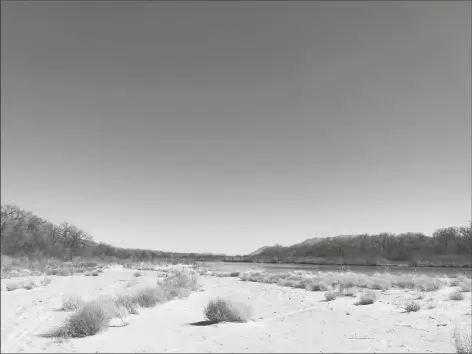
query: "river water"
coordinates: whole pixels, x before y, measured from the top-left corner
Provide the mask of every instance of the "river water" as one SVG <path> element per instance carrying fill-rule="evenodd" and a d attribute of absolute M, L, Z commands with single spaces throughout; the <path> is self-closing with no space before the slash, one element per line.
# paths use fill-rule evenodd
<path fill-rule="evenodd" d="M 332 265 L 321 265 L 277 264 L 225 262 L 205 262 L 204 265 L 213 271 L 237 272 L 242 272 L 250 270 L 259 270 L 271 273 L 288 272 L 297 270 L 334 272 L 342 270 L 340 266 Z M 382 266 L 346 266 L 348 270 L 371 275 L 377 272 L 383 272 L 387 270 L 391 273 L 398 274 L 402 274 L 415 272 L 419 275 L 423 274 L 433 276 L 442 276 L 447 275 L 462 274 L 470 278 L 472 277 L 472 269 L 468 268 L 454 268 L 432 267 L 420 267 L 416 268 L 410 267 L 392 267 L 388 269 Z"/>

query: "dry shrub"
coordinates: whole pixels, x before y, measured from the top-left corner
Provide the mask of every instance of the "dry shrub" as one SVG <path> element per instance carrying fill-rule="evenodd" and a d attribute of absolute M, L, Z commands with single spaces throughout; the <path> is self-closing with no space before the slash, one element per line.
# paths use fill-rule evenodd
<path fill-rule="evenodd" d="M 419 293 L 415 294 L 415 299 L 417 300 L 421 300 L 425 298 L 425 293 L 423 292 L 417 292 Z"/>
<path fill-rule="evenodd" d="M 218 298 L 209 301 L 204 310 L 204 314 L 206 318 L 210 321 L 217 322 L 246 322 L 250 318 L 251 314 L 251 309 L 249 306 L 239 303 L 235 303 L 224 299 Z"/>
<path fill-rule="evenodd" d="M 428 279 L 422 279 L 417 281 L 416 288 L 421 291 L 426 292 L 436 291 L 440 289 L 442 286 L 441 281 L 437 278 L 430 278 Z"/>
<path fill-rule="evenodd" d="M 406 302 L 404 307 L 406 312 L 415 312 L 419 311 L 421 307 L 419 303 L 416 301 L 411 300 Z"/>
<path fill-rule="evenodd" d="M 143 274 L 139 271 L 135 271 L 133 274 L 134 277 L 141 277 L 142 275 Z"/>
<path fill-rule="evenodd" d="M 366 305 L 373 304 L 376 300 L 376 295 L 374 291 L 370 290 L 364 290 L 361 294 L 356 304 L 359 305 Z"/>
<path fill-rule="evenodd" d="M 63 311 L 75 311 L 77 310 L 83 305 L 84 301 L 79 296 L 73 295 L 64 295 L 62 301 L 62 305 L 60 309 Z"/>
<path fill-rule="evenodd" d="M 358 289 L 353 287 L 350 287 L 346 288 L 342 286 L 340 286 L 340 290 L 339 294 L 340 296 L 351 297 L 355 297 L 358 291 Z"/>
<path fill-rule="evenodd" d="M 453 290 L 455 291 L 450 292 L 448 296 L 449 300 L 459 301 L 464 299 L 464 295 L 458 290 Z"/>
<path fill-rule="evenodd" d="M 327 301 L 331 301 L 335 299 L 336 299 L 336 292 L 332 290 L 329 290 L 324 293 L 325 300 Z"/>
<path fill-rule="evenodd" d="M 470 279 L 466 279 L 468 280 L 459 283 L 458 285 L 461 292 L 471 292 L 471 290 L 472 284 Z"/>
<path fill-rule="evenodd" d="M 453 336 L 454 342 L 456 350 L 456 353 L 461 354 L 468 354 L 472 353 L 472 349 L 471 330 L 464 330 L 457 327 L 454 329 Z"/>
<path fill-rule="evenodd" d="M 123 307 L 130 314 L 137 314 L 139 313 L 137 308 L 138 304 L 138 301 L 130 294 L 118 294 L 113 299 L 115 303 L 118 307 Z"/>
<path fill-rule="evenodd" d="M 54 330 L 46 335 L 50 337 L 81 338 L 97 334 L 107 326 L 111 318 L 110 313 L 107 312 L 108 308 L 98 301 L 93 301 L 85 304 L 76 312 L 71 315 L 62 326 Z"/>

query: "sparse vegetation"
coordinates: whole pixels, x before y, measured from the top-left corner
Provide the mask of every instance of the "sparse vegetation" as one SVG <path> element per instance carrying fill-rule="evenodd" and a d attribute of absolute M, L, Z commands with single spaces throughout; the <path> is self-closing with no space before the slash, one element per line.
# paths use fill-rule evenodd
<path fill-rule="evenodd" d="M 239 303 L 235 303 L 225 299 L 218 298 L 209 301 L 204 310 L 204 314 L 206 318 L 210 321 L 217 322 L 245 322 L 249 319 L 251 311 L 249 307 Z"/>
<path fill-rule="evenodd" d="M 420 310 L 421 306 L 417 301 L 410 300 L 406 302 L 404 307 L 406 312 L 416 312 Z"/>
<path fill-rule="evenodd" d="M 421 300 L 425 298 L 425 293 L 423 292 L 419 292 L 415 295 L 415 299 L 417 300 Z"/>
<path fill-rule="evenodd" d="M 336 292 L 332 290 L 329 290 L 325 292 L 324 295 L 326 301 L 330 301 L 335 300 L 337 296 Z"/>
<path fill-rule="evenodd" d="M 98 301 L 92 301 L 86 303 L 75 313 L 70 316 L 63 325 L 46 334 L 51 337 L 80 338 L 97 334 L 107 326 L 114 313 L 110 311 L 110 307 Z"/>
<path fill-rule="evenodd" d="M 63 298 L 61 309 L 63 311 L 75 311 L 79 309 L 83 304 L 84 302 L 79 296 L 71 295 L 64 295 Z"/>
<path fill-rule="evenodd" d="M 370 290 L 364 290 L 361 294 L 358 301 L 357 302 L 358 305 L 366 305 L 373 304 L 376 300 L 376 295 L 374 291 Z"/>
<path fill-rule="evenodd" d="M 472 283 L 471 279 L 465 279 L 465 280 L 460 282 L 458 285 L 459 288 L 461 292 L 471 292 Z"/>
<path fill-rule="evenodd" d="M 36 287 L 47 286 L 51 281 L 50 279 L 46 277 L 41 277 L 43 278 L 29 279 L 18 279 L 6 280 L 2 285 L 2 290 L 11 291 L 19 289 L 23 289 L 30 290 Z"/>
<path fill-rule="evenodd" d="M 142 275 L 143 274 L 139 271 L 135 271 L 133 274 L 134 277 L 141 277 Z"/>
<path fill-rule="evenodd" d="M 456 353 L 461 354 L 468 354 L 472 353 L 471 329 L 461 329 L 457 326 L 454 330 L 453 335 L 454 342 L 456 350 Z"/>
<path fill-rule="evenodd" d="M 77 338 L 84 337 L 96 334 L 106 327 L 111 319 L 119 317 L 125 325 L 124 316 L 127 314 L 138 314 L 137 307 L 146 308 L 152 307 L 160 303 L 179 297 L 186 296 L 191 291 L 196 289 L 198 284 L 195 272 L 191 271 L 186 272 L 175 272 L 169 275 L 155 285 L 147 287 L 136 289 L 132 293 L 121 294 L 109 297 L 102 297 L 98 299 L 84 303 L 73 297 L 68 297 L 64 298 L 63 307 L 76 312 L 71 315 L 62 326 L 51 331 L 45 336 L 54 337 L 70 337 Z"/>
<path fill-rule="evenodd" d="M 455 290 L 451 292 L 450 292 L 448 296 L 449 300 L 458 301 L 460 301 L 464 299 L 464 295 L 459 290 Z"/>

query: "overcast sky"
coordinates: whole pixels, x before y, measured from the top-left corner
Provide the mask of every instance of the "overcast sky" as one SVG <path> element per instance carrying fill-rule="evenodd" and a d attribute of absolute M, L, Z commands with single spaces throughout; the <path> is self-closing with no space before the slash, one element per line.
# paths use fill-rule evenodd
<path fill-rule="evenodd" d="M 49 1 L 2 2 L 1 7 L 1 119 L 1 202 L 16 204 L 54 222 L 68 221 L 91 233 L 97 239 L 117 246 L 188 252 L 248 253 L 263 245 L 278 243 L 288 245 L 310 238 L 345 234 L 416 231 L 431 234 L 436 228 L 466 225 L 471 218 L 471 2 L 443 1 L 253 2 Z"/>

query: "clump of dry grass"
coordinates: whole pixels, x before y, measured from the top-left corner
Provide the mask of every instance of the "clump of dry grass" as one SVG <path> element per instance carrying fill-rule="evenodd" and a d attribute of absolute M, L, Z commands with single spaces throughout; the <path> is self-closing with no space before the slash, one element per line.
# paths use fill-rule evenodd
<path fill-rule="evenodd" d="M 351 297 L 355 297 L 357 293 L 358 289 L 353 287 L 350 287 L 346 288 L 342 286 L 340 286 L 339 296 Z"/>
<path fill-rule="evenodd" d="M 423 292 L 419 292 L 415 294 L 415 299 L 417 300 L 421 300 L 425 298 L 425 293 Z"/>
<path fill-rule="evenodd" d="M 147 308 L 155 306 L 156 304 L 170 300 L 178 296 L 186 295 L 191 290 L 196 289 L 197 285 L 197 280 L 193 273 L 179 273 L 168 276 L 162 282 L 157 285 L 134 290 L 134 292 L 105 297 L 81 304 L 71 298 L 62 305 L 71 310 L 78 310 L 70 316 L 63 325 L 46 334 L 47 337 L 67 337 L 80 338 L 96 334 L 109 325 L 110 321 L 116 318 L 121 320 L 124 325 L 127 324 L 124 317 L 128 314 L 138 314 L 137 307 Z"/>
<path fill-rule="evenodd" d="M 455 291 L 450 292 L 448 296 L 449 300 L 459 301 L 464 299 L 464 295 L 458 290 L 453 290 Z"/>
<path fill-rule="evenodd" d="M 208 320 L 216 323 L 221 322 L 246 322 L 250 318 L 251 314 L 251 308 L 243 304 L 235 303 L 225 299 L 219 298 L 210 300 L 204 309 L 204 315 Z"/>
<path fill-rule="evenodd" d="M 63 311 L 75 311 L 77 310 L 83 305 L 84 301 L 79 296 L 71 295 L 65 295 L 64 297 L 63 295 L 62 305 L 60 309 Z"/>
<path fill-rule="evenodd" d="M 30 290 L 36 287 L 44 286 L 48 285 L 51 281 L 49 278 L 45 277 L 37 279 L 21 279 L 9 280 L 5 282 L 3 286 L 6 291 L 13 291 L 19 289 L 23 289 Z"/>
<path fill-rule="evenodd" d="M 120 294 L 116 295 L 113 299 L 115 303 L 118 307 L 123 307 L 130 314 L 138 314 L 139 312 L 137 308 L 138 304 L 138 301 L 130 294 L 126 293 L 124 294 Z"/>
<path fill-rule="evenodd" d="M 404 307 L 406 312 L 415 312 L 419 311 L 421 307 L 419 303 L 416 301 L 411 300 L 406 302 Z"/>
<path fill-rule="evenodd" d="M 110 308 L 109 306 L 104 306 L 104 304 L 98 301 L 93 301 L 86 303 L 76 312 L 69 317 L 63 325 L 46 334 L 47 337 L 81 338 L 97 334 L 106 327 L 113 316 L 113 312 L 109 312 Z"/>
<path fill-rule="evenodd" d="M 134 277 L 141 277 L 142 275 L 143 274 L 139 271 L 135 271 L 133 274 Z"/>
<path fill-rule="evenodd" d="M 164 292 L 159 287 L 153 287 L 149 286 L 151 287 L 142 288 L 136 291 L 133 297 L 136 304 L 143 308 L 148 308 L 152 307 L 161 302 L 164 302 L 165 300 Z"/>
<path fill-rule="evenodd" d="M 470 329 L 468 330 L 463 330 L 457 327 L 454 329 L 453 336 L 454 342 L 456 350 L 456 353 L 461 354 L 468 354 L 472 353 L 472 346 L 471 333 Z"/>
<path fill-rule="evenodd" d="M 472 283 L 470 279 L 468 279 L 464 281 L 459 283 L 458 286 L 461 292 L 471 292 Z"/>
<path fill-rule="evenodd" d="M 438 278 L 432 277 L 428 279 L 422 279 L 418 280 L 416 284 L 416 288 L 420 291 L 427 292 L 435 291 L 439 290 L 442 286 L 441 282 Z"/>
<path fill-rule="evenodd" d="M 470 279 L 469 279 L 463 275 L 457 275 L 457 276 L 451 279 L 450 278 L 449 286 L 453 287 L 458 286 L 459 286 L 460 283 L 469 282 L 470 282 Z"/>
<path fill-rule="evenodd" d="M 373 304 L 376 300 L 376 295 L 374 291 L 370 290 L 364 290 L 361 294 L 356 304 L 359 305 L 366 305 Z"/>
<path fill-rule="evenodd" d="M 337 296 L 336 292 L 332 290 L 329 290 L 325 292 L 324 295 L 326 301 L 330 301 L 335 300 Z"/>

